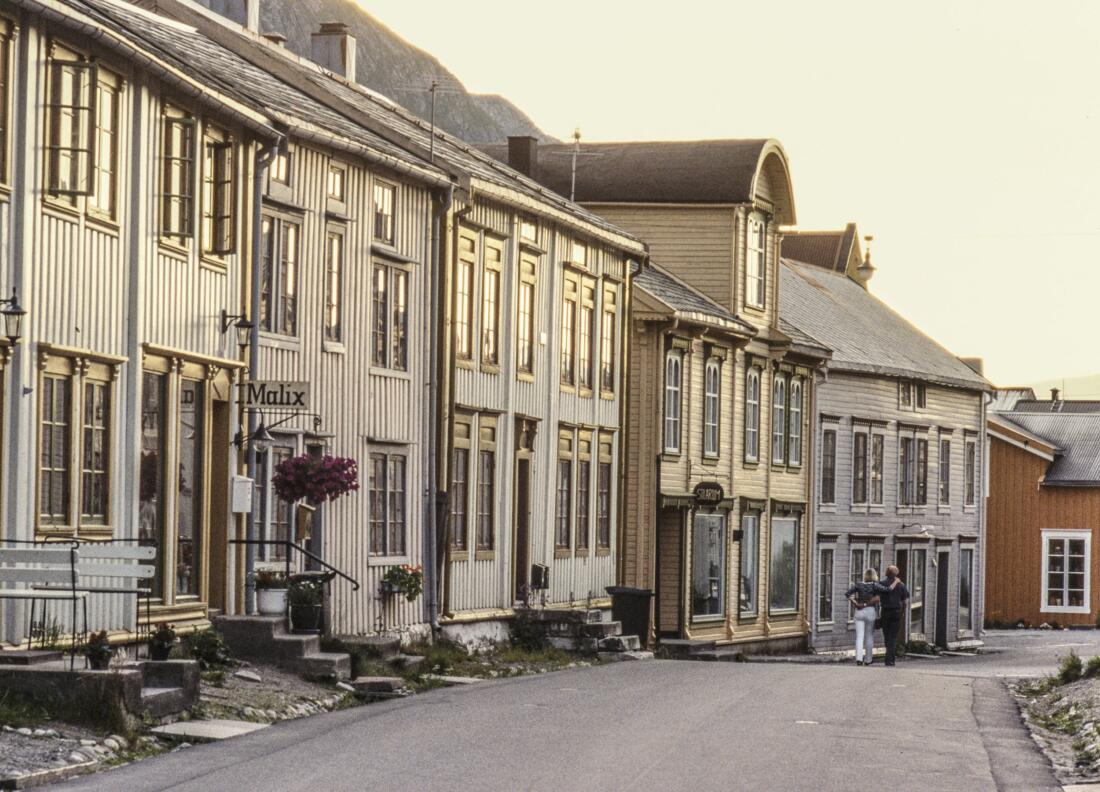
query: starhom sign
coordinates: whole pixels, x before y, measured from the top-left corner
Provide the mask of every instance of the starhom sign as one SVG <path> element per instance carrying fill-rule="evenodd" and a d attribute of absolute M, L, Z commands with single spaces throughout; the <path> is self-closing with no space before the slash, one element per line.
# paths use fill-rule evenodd
<path fill-rule="evenodd" d="M 273 408 L 305 411 L 309 409 L 310 401 L 309 382 L 273 381 L 248 381 L 240 384 L 240 403 L 243 408 Z"/>

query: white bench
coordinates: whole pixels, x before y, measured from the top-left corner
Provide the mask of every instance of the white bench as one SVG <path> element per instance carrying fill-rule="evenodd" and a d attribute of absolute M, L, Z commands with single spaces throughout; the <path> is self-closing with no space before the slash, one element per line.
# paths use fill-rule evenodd
<path fill-rule="evenodd" d="M 86 592 L 78 590 L 78 571 L 80 564 L 80 550 L 74 542 L 63 546 L 46 547 L 41 545 L 20 547 L 0 547 L 0 584 L 9 584 L 13 586 L 0 588 L 0 600 L 28 600 L 32 603 L 28 622 L 33 626 L 36 602 L 42 601 L 44 611 L 46 602 L 63 600 L 72 602 L 73 653 L 76 649 L 77 608 L 78 602 L 84 605 L 84 632 L 87 632 Z M 27 629 L 28 639 L 32 639 L 31 629 Z"/>

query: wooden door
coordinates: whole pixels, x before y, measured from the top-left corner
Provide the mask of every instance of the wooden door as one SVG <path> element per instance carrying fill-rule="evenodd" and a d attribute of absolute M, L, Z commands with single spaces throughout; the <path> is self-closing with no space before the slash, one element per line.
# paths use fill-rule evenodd
<path fill-rule="evenodd" d="M 525 589 L 530 579 L 530 498 L 531 460 L 525 456 L 519 456 L 516 461 L 514 537 L 513 594 L 515 601 L 523 601 L 525 597 Z"/>
<path fill-rule="evenodd" d="M 228 570 L 229 560 L 228 545 L 230 526 L 229 499 L 230 459 L 229 443 L 230 433 L 230 402 L 214 400 L 212 404 L 211 427 L 210 514 L 209 592 L 208 597 L 209 607 L 225 612 L 228 608 Z"/>
<path fill-rule="evenodd" d="M 935 644 L 946 649 L 948 641 L 948 612 L 950 577 L 950 551 L 938 551 L 936 601 Z"/>

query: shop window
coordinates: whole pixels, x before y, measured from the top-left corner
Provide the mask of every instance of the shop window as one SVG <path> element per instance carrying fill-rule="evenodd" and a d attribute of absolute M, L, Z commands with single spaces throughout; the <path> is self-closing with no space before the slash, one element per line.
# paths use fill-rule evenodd
<path fill-rule="evenodd" d="M 769 554 L 770 558 L 769 577 L 769 613 L 794 612 L 798 607 L 798 574 L 799 554 L 798 549 L 799 527 L 798 519 L 772 517 Z"/>
<path fill-rule="evenodd" d="M 259 326 L 261 330 L 293 336 L 297 331 L 298 285 L 299 269 L 299 242 L 300 226 L 296 223 L 283 218 L 264 214 L 261 225 L 261 270 Z"/>
<path fill-rule="evenodd" d="M 973 624 L 974 548 L 962 547 L 960 551 L 959 580 L 958 609 L 958 630 L 966 632 L 973 632 Z"/>
<path fill-rule="evenodd" d="M 379 452 L 370 454 L 369 495 L 370 523 L 370 553 L 377 556 L 400 556 L 406 553 L 407 517 L 406 486 L 407 457 L 403 454 Z"/>
<path fill-rule="evenodd" d="M 721 618 L 724 614 L 726 563 L 725 520 L 724 515 L 695 513 L 693 521 L 692 546 L 692 617 L 696 619 Z"/>
<path fill-rule="evenodd" d="M 165 544 L 165 518 L 164 469 L 167 451 L 167 437 L 166 433 L 168 377 L 162 374 L 144 371 L 142 377 L 141 418 L 141 449 L 139 483 L 138 537 L 141 544 L 158 548 L 156 570 L 150 587 L 156 598 L 164 592 L 163 548 Z"/>
<path fill-rule="evenodd" d="M 742 514 L 741 523 L 742 537 L 740 543 L 740 570 L 741 574 L 739 604 L 739 612 L 742 617 L 753 617 L 758 613 L 759 545 L 760 514 L 756 512 Z"/>
<path fill-rule="evenodd" d="M 203 489 L 205 470 L 206 383 L 196 380 L 182 379 L 180 383 L 180 403 L 177 428 L 178 446 L 178 478 L 175 482 L 178 518 L 175 555 L 176 597 L 200 596 L 204 511 Z"/>

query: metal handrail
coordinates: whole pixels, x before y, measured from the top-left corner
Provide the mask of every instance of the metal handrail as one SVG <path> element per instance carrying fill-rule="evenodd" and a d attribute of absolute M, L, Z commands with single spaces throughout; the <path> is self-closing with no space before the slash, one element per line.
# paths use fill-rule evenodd
<path fill-rule="evenodd" d="M 358 591 L 361 587 L 359 582 L 310 551 L 288 540 L 238 539 L 230 539 L 229 544 L 258 545 L 269 545 L 282 546 L 289 550 L 293 549 L 305 557 L 315 561 L 323 567 L 352 584 L 354 591 Z M 286 561 L 287 572 L 288 578 L 290 573 L 290 555 L 288 551 Z"/>

